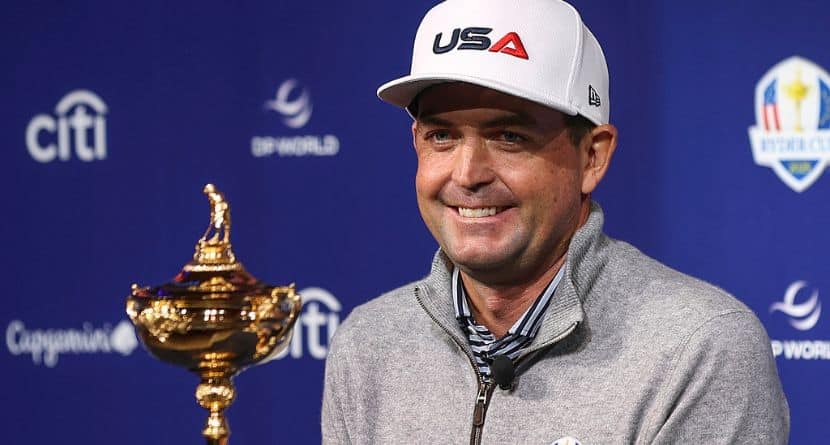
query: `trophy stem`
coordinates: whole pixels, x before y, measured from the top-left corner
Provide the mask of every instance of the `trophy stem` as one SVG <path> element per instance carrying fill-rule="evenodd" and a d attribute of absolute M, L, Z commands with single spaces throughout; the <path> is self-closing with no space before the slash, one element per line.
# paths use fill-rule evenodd
<path fill-rule="evenodd" d="M 210 373 L 202 376 L 202 381 L 197 387 L 195 395 L 199 404 L 210 412 L 202 433 L 207 441 L 207 445 L 227 445 L 230 431 L 224 411 L 235 399 L 235 389 L 229 375 L 223 374 L 218 375 Z"/>

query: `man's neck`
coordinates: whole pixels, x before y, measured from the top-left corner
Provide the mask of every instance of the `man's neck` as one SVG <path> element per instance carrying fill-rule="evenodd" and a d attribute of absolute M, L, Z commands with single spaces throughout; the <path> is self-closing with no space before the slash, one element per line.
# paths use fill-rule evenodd
<path fill-rule="evenodd" d="M 492 286 L 477 280 L 463 271 L 460 272 L 471 306 L 471 310 L 476 322 L 486 327 L 497 338 L 502 338 L 551 282 L 564 263 L 565 255 L 563 254 L 554 264 L 537 277 L 529 282 L 518 285 L 504 285 Z"/>
<path fill-rule="evenodd" d="M 471 306 L 471 311 L 477 323 L 487 327 L 496 338 L 502 338 L 516 322 L 541 294 L 563 266 L 566 258 L 566 254 L 570 241 L 577 229 L 583 226 L 589 218 L 591 206 L 591 199 L 590 194 L 584 194 L 581 198 L 580 209 L 576 226 L 571 233 L 556 251 L 561 252 L 553 263 L 532 278 L 516 285 L 490 284 L 475 278 L 462 270 L 460 271 Z"/>

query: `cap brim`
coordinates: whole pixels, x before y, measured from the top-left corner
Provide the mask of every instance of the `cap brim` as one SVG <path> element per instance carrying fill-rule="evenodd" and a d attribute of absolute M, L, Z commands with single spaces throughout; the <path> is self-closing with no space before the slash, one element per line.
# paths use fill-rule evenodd
<path fill-rule="evenodd" d="M 408 75 L 386 83 L 378 88 L 377 95 L 381 100 L 396 106 L 407 109 L 418 94 L 433 85 L 450 82 L 464 82 L 488 88 L 535 102 L 562 112 L 569 115 L 575 115 L 579 113 L 575 107 L 564 102 L 553 98 L 540 96 L 532 92 L 527 91 L 489 79 L 455 73 L 424 73 L 416 75 Z"/>

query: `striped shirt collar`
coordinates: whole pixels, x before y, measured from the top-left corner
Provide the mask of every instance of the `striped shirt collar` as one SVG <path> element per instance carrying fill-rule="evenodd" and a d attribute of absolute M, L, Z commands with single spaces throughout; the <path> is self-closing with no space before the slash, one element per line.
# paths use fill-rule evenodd
<path fill-rule="evenodd" d="M 454 266 L 452 276 L 452 285 L 453 301 L 456 317 L 469 342 L 480 373 L 485 380 L 489 380 L 490 376 L 489 365 L 494 355 L 506 355 L 513 361 L 534 339 L 540 327 L 543 316 L 564 273 L 564 263 L 551 282 L 533 303 L 501 339 L 497 339 L 486 327 L 477 323 L 474 319 L 458 268 Z"/>

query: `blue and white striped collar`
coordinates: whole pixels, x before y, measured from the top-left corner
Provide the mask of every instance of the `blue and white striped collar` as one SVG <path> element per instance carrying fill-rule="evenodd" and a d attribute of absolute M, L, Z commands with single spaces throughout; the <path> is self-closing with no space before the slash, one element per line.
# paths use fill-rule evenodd
<path fill-rule="evenodd" d="M 544 314 L 556 289 L 564 274 L 564 263 L 550 283 L 540 295 L 508 331 L 506 336 L 519 335 L 525 337 L 534 338 L 540 326 Z M 469 303 L 460 275 L 460 271 L 457 267 L 453 267 L 452 278 L 452 285 L 453 301 L 456 318 L 460 321 L 475 321 L 470 310 Z"/>

